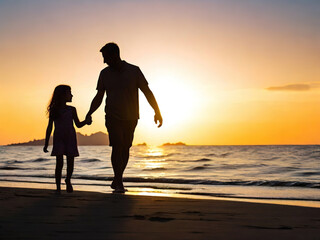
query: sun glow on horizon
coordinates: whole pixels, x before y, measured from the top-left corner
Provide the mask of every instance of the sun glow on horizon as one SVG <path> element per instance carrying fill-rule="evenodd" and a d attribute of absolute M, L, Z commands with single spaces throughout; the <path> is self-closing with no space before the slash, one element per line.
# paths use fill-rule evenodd
<path fill-rule="evenodd" d="M 144 171 L 156 170 L 160 170 L 154 172 L 153 175 L 159 177 L 164 177 L 167 175 L 163 170 L 167 164 L 165 161 L 166 156 L 163 148 L 159 147 L 151 146 L 148 145 L 146 150 L 145 150 L 143 155 L 141 157 L 142 159 L 138 161 L 140 162 L 135 163 L 136 166 L 137 164 L 139 168 L 144 169 L 146 170 Z M 146 177 L 149 176 L 148 172 L 147 174 L 141 174 L 138 176 L 142 177 Z"/>
<path fill-rule="evenodd" d="M 45 108 L 55 86 L 64 83 L 71 86 L 75 98 L 70 105 L 76 107 L 80 120 L 84 119 L 95 93 L 99 73 L 105 66 L 99 50 L 106 42 L 115 42 L 119 45 L 122 59 L 141 68 L 158 103 L 164 120 L 162 128 L 157 128 L 153 121 L 154 112 L 141 92 L 139 93 L 140 109 L 140 118 L 135 135 L 134 144 L 145 142 L 149 145 L 158 145 L 168 142 L 184 142 L 191 145 L 266 144 L 320 144 L 320 137 L 320 89 L 317 84 L 320 74 L 319 47 L 320 1 L 309 1 L 302 4 L 292 0 L 274 1 L 220 1 L 216 0 L 182 1 L 120 1 L 113 3 L 109 1 L 80 1 L 77 5 L 67 1 L 0 1 L 0 28 L 2 33 L 0 48 L 1 77 L 0 102 L 0 144 L 4 145 L 44 138 L 48 119 L 45 115 Z M 100 131 L 107 132 L 105 125 L 104 102 L 93 115 L 93 124 L 76 130 L 82 133 L 89 134 Z"/>
<path fill-rule="evenodd" d="M 165 123 L 167 127 L 173 127 L 181 123 L 186 120 L 193 120 L 192 115 L 196 114 L 197 110 L 197 104 L 199 100 L 200 96 L 196 91 L 196 86 L 192 86 L 190 82 L 187 77 L 183 75 L 178 73 L 179 72 L 168 71 L 164 72 L 158 73 L 151 77 L 152 81 L 150 87 L 154 94 L 157 100 L 162 115 L 165 119 Z M 147 101 L 142 101 L 141 108 L 142 113 L 150 111 L 150 106 L 145 102 Z"/>

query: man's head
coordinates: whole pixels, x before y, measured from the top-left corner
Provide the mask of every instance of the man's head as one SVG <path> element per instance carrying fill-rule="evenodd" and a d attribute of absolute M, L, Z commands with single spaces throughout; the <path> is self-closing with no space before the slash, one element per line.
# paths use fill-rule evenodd
<path fill-rule="evenodd" d="M 100 49 L 100 51 L 102 54 L 104 59 L 104 63 L 108 64 L 110 67 L 114 67 L 121 61 L 120 54 L 120 50 L 117 44 L 112 42 L 110 43 L 108 43 Z"/>

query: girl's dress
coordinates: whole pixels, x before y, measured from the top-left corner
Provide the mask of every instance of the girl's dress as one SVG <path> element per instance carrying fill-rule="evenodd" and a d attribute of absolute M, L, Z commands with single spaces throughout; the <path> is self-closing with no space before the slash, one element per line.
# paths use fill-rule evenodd
<path fill-rule="evenodd" d="M 52 151 L 51 156 L 63 155 L 77 157 L 75 156 L 79 156 L 79 151 L 78 153 L 76 134 L 73 124 L 73 116 L 72 111 L 73 107 L 69 106 L 66 106 L 66 108 L 60 110 L 59 113 L 59 117 L 57 117 L 54 121 L 53 147 Z"/>

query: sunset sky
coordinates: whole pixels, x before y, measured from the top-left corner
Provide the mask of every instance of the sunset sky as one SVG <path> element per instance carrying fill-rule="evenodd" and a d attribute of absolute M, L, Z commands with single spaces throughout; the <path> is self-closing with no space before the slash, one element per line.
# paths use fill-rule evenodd
<path fill-rule="evenodd" d="M 44 138 L 48 119 L 45 114 L 46 106 L 56 85 L 67 84 L 71 86 L 74 97 L 71 104 L 77 108 L 80 119 L 84 119 L 94 95 L 99 73 L 106 66 L 98 50 L 108 42 L 117 42 L 120 48 L 122 59 L 141 68 L 159 104 L 164 120 L 163 126 L 159 130 L 153 122 L 153 111 L 140 92 L 140 119 L 135 136 L 134 144 L 145 142 L 153 145 L 180 141 L 190 144 L 320 144 L 320 0 L 231 0 L 155 1 L 149 0 L 115 1 L 99 0 L 75 1 L 24 0 L 0 1 L 0 145 Z M 93 115 L 93 124 L 76 130 L 88 135 L 98 131 L 104 131 L 104 103 Z"/>

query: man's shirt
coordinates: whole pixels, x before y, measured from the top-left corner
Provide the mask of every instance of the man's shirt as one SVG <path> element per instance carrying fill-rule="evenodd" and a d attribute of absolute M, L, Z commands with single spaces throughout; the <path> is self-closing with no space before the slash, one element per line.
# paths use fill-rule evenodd
<path fill-rule="evenodd" d="M 106 116 L 111 116 L 118 119 L 125 120 L 134 120 L 139 119 L 139 109 L 138 90 L 143 86 L 148 84 L 148 83 L 144 76 L 139 67 L 133 65 L 123 61 L 122 67 L 120 71 L 115 70 L 109 67 L 107 67 L 101 71 L 99 77 L 97 86 L 97 90 L 102 90 L 106 91 L 107 98 L 106 99 L 106 106 L 105 108 Z"/>

